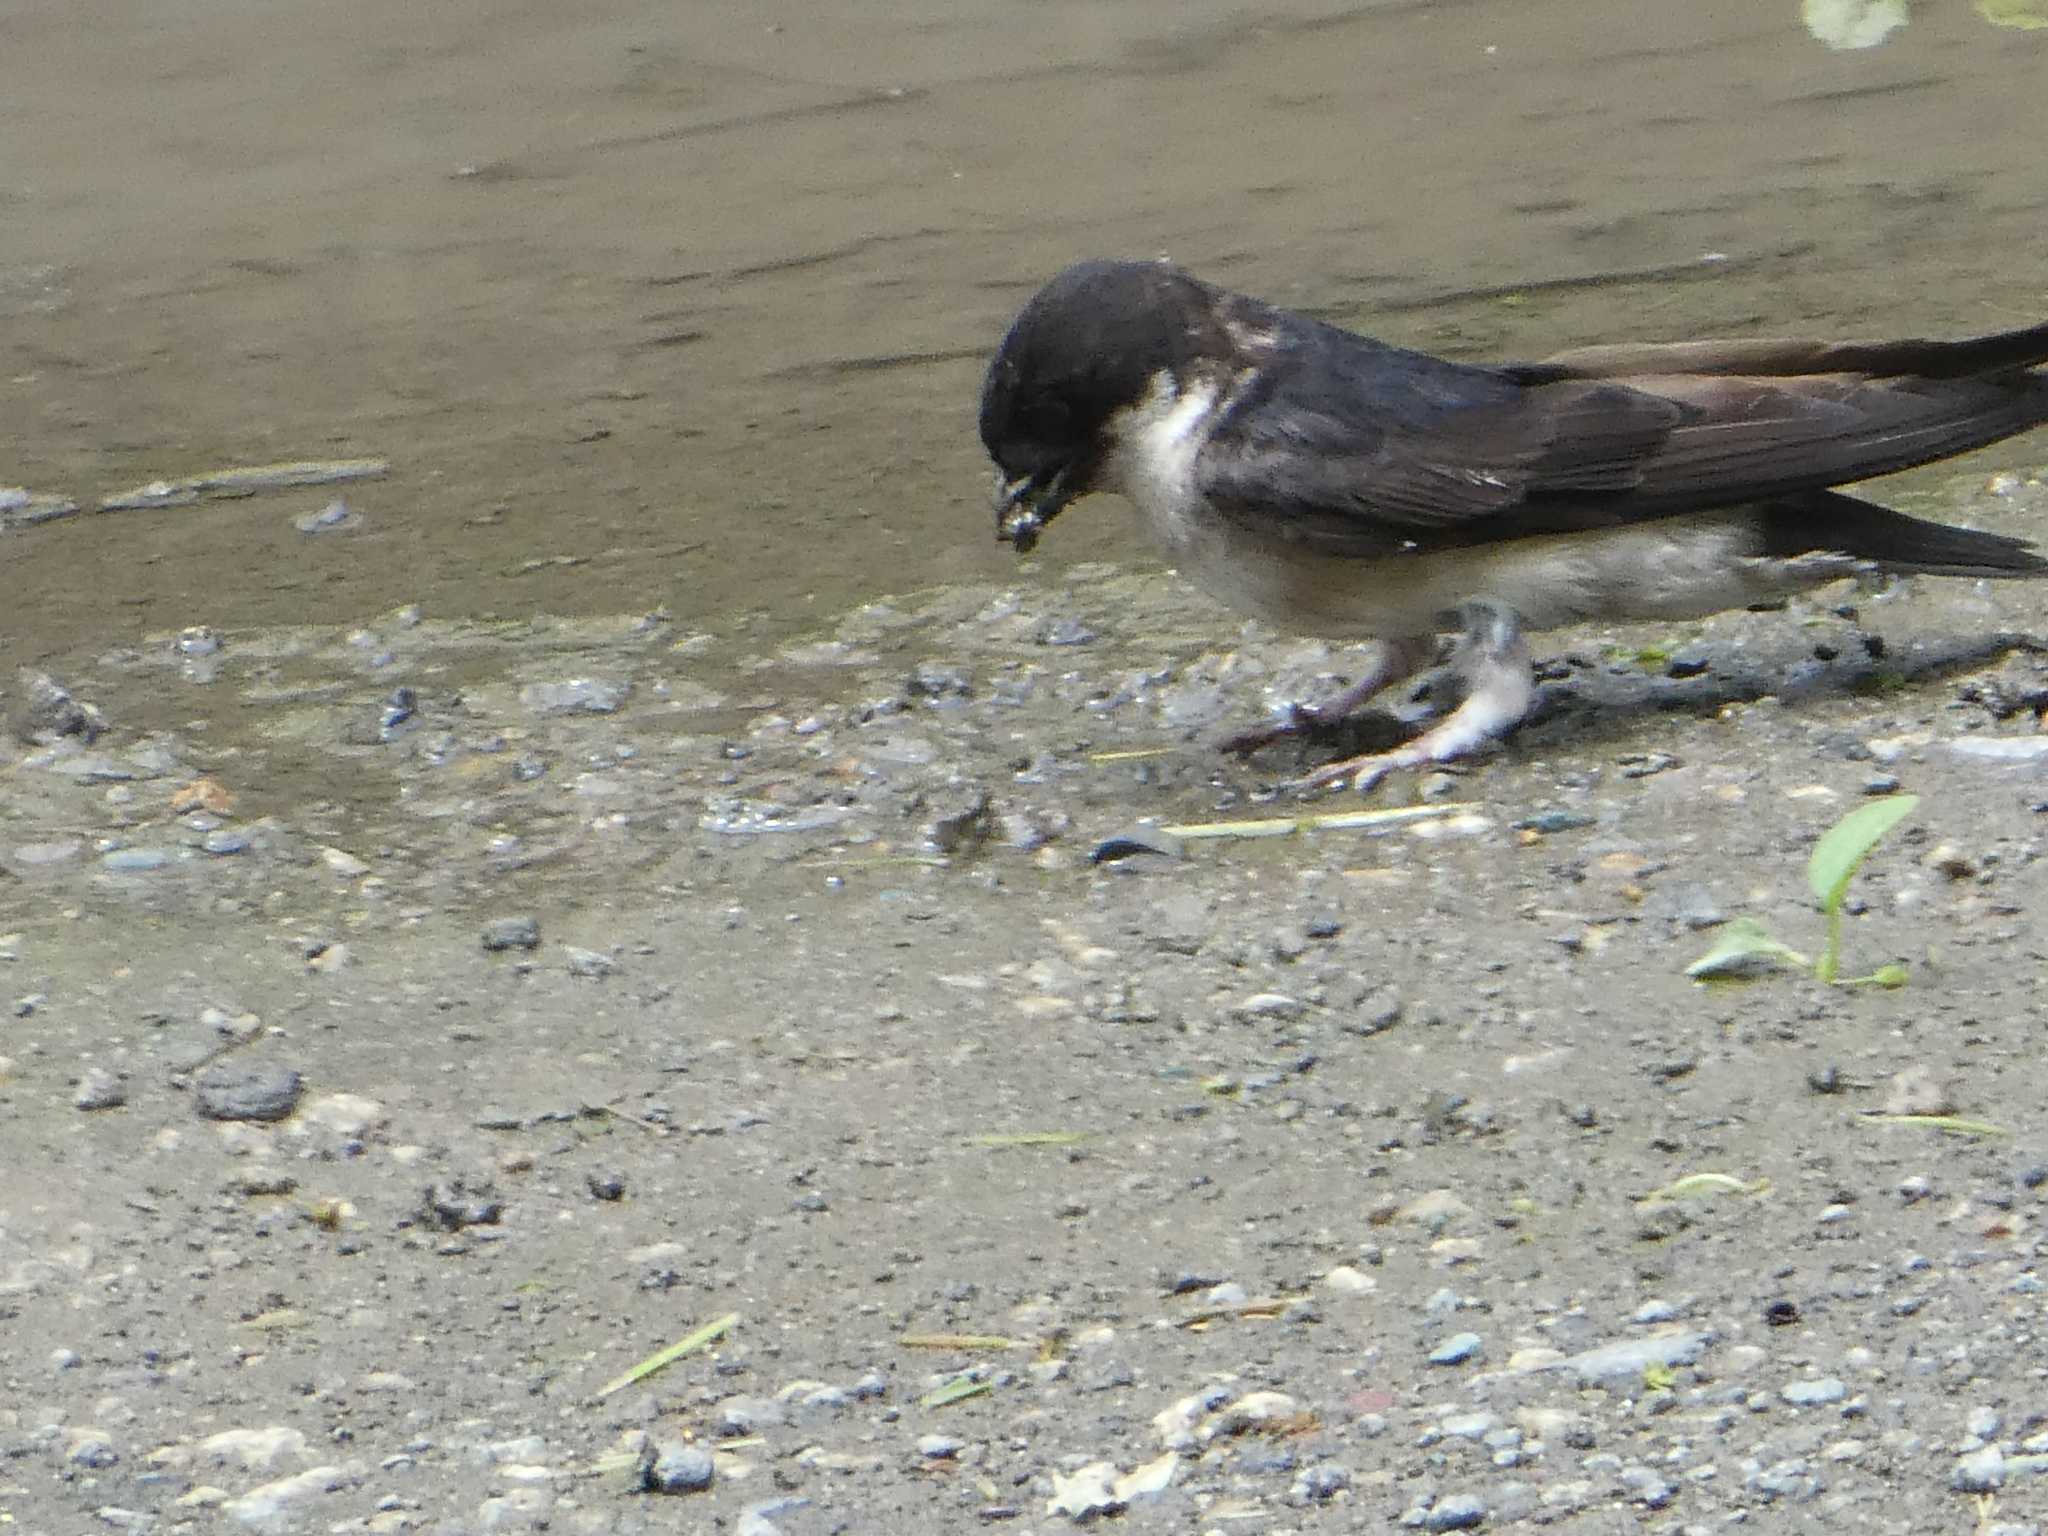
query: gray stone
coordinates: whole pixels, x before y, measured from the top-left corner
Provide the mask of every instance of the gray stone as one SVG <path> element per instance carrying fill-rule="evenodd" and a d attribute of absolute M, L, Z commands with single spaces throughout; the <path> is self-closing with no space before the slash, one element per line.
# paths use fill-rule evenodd
<path fill-rule="evenodd" d="M 305 1511 L 295 1508 L 305 1500 L 358 1483 L 363 1475 L 362 1465 L 353 1462 L 340 1465 L 323 1465 L 271 1483 L 261 1485 L 225 1502 L 221 1507 L 226 1514 L 243 1525 L 265 1532 L 298 1530 Z"/>
<path fill-rule="evenodd" d="M 1323 1502 L 1349 1486 L 1350 1479 L 1348 1470 L 1340 1464 L 1326 1461 L 1312 1464 L 1301 1471 L 1294 1480 L 1288 1495 L 1290 1502 L 1298 1505 Z"/>
<path fill-rule="evenodd" d="M 201 1115 L 213 1120 L 274 1122 L 287 1118 L 296 1106 L 304 1087 L 299 1072 L 277 1064 L 221 1064 L 207 1071 L 195 1086 L 195 1106 Z"/>
<path fill-rule="evenodd" d="M 1449 1337 L 1430 1350 L 1427 1359 L 1430 1364 L 1442 1366 L 1461 1364 L 1480 1356 L 1484 1349 L 1483 1341 L 1477 1333 L 1463 1332 Z"/>
<path fill-rule="evenodd" d="M 1708 1342 L 1708 1335 L 1698 1331 L 1684 1331 L 1625 1341 L 1588 1350 L 1557 1363 L 1552 1368 L 1571 1372 L 1588 1386 L 1639 1381 L 1645 1369 L 1654 1366 L 1667 1368 L 1697 1360 Z"/>
<path fill-rule="evenodd" d="M 1475 1528 L 1486 1520 L 1487 1506 L 1482 1498 L 1470 1494 L 1450 1494 L 1437 1499 L 1424 1514 L 1422 1524 L 1428 1531 L 1455 1531 Z"/>
<path fill-rule="evenodd" d="M 1782 1387 L 1780 1395 L 1786 1402 L 1795 1406 L 1815 1406 L 1839 1402 L 1848 1395 L 1844 1383 L 1834 1377 L 1815 1380 L 1791 1381 Z"/>
<path fill-rule="evenodd" d="M 80 1110 L 92 1111 L 119 1107 L 126 1103 L 126 1087 L 117 1075 L 101 1067 L 91 1067 L 81 1074 L 72 1104 Z"/>
<path fill-rule="evenodd" d="M 2025 764 L 2038 762 L 2048 755 L 2048 736 L 2034 735 L 2022 737 L 2002 737 L 1970 736 L 1946 742 L 1950 754 L 1983 762 L 2003 764 Z"/>
<path fill-rule="evenodd" d="M 784 1424 L 787 1418 L 783 1405 L 772 1400 L 748 1397 L 733 1397 L 718 1406 L 719 1434 L 735 1438 L 752 1436 L 764 1428 Z"/>
<path fill-rule="evenodd" d="M 1751 1472 L 1745 1479 L 1747 1486 L 1768 1498 L 1796 1502 L 1806 1502 L 1816 1497 L 1822 1490 L 1823 1484 L 1804 1458 L 1788 1458 Z"/>
<path fill-rule="evenodd" d="M 154 846 L 139 846 L 112 850 L 102 856 L 102 866 L 111 872 L 124 873 L 153 871 L 169 864 L 174 856 L 173 850 Z"/>
<path fill-rule="evenodd" d="M 618 970 L 618 962 L 614 957 L 603 952 L 568 945 L 565 949 L 568 970 L 571 975 L 586 979 L 603 979 Z"/>
<path fill-rule="evenodd" d="M 651 1457 L 643 1464 L 643 1485 L 648 1491 L 671 1494 L 703 1491 L 711 1485 L 715 1474 L 713 1458 L 709 1452 L 699 1447 L 671 1440 L 655 1448 Z"/>
<path fill-rule="evenodd" d="M 1671 1484 L 1650 1468 L 1639 1465 L 1630 1465 L 1620 1471 L 1619 1480 L 1627 1490 L 1631 1500 L 1651 1509 L 1661 1509 L 1671 1501 L 1675 1492 Z"/>
<path fill-rule="evenodd" d="M 2003 1486 L 2006 1472 L 2002 1450 L 1993 1443 L 1960 1458 L 1951 1471 L 1950 1486 L 1958 1492 L 1992 1492 Z"/>
<path fill-rule="evenodd" d="M 1499 1420 L 1493 1413 L 1482 1411 L 1448 1415 L 1440 1423 L 1441 1431 L 1448 1437 L 1477 1440 L 1487 1435 L 1498 1426 Z"/>
<path fill-rule="evenodd" d="M 480 934 L 482 948 L 493 952 L 514 949 L 534 950 L 540 942 L 540 931 L 537 919 L 526 915 L 514 915 L 493 919 L 486 923 Z"/>
<path fill-rule="evenodd" d="M 624 682 L 589 678 L 576 678 L 561 681 L 530 683 L 520 690 L 520 703 L 531 712 L 544 715 L 562 715 L 582 713 L 614 713 L 622 706 L 629 690 Z"/>

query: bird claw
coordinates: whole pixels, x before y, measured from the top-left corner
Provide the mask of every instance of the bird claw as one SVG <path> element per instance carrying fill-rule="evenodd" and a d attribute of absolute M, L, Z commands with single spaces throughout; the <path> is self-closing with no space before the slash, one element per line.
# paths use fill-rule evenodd
<path fill-rule="evenodd" d="M 1409 764 L 1401 752 L 1361 756 L 1327 764 L 1287 784 L 1287 788 L 1299 794 L 1330 788 L 1349 787 L 1361 794 L 1369 793 L 1394 771 Z"/>
<path fill-rule="evenodd" d="M 1312 705 L 1291 702 L 1285 706 L 1284 716 L 1268 725 L 1247 730 L 1230 737 L 1220 744 L 1222 751 L 1239 756 L 1248 756 L 1271 745 L 1298 737 L 1312 735 L 1328 725 L 1324 712 Z"/>

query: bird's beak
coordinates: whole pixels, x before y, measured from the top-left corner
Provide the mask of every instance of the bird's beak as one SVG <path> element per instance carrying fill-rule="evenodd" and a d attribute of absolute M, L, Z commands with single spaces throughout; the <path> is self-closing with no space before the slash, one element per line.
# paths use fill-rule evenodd
<path fill-rule="evenodd" d="M 1042 531 L 1074 497 L 1068 467 L 1056 470 L 1039 472 L 1012 480 L 998 474 L 994 498 L 998 542 L 1010 542 L 1020 555 L 1029 554 Z"/>

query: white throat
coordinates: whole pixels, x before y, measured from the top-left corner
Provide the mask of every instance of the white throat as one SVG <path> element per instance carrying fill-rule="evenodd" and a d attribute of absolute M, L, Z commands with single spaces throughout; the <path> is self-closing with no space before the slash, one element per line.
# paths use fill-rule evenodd
<path fill-rule="evenodd" d="M 1112 444 L 1100 486 L 1121 493 L 1136 505 L 1153 533 L 1174 556 L 1185 550 L 1196 532 L 1189 524 L 1188 514 L 1196 499 L 1195 464 L 1215 419 L 1229 404 L 1225 380 L 1210 375 L 1179 384 L 1172 373 L 1162 370 L 1155 374 L 1143 399 L 1117 413 L 1107 425 Z"/>

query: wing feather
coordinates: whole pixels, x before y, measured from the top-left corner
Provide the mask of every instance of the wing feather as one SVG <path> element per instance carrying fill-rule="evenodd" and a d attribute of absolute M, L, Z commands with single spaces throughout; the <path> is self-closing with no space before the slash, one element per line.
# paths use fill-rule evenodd
<path fill-rule="evenodd" d="M 1581 349 L 1540 364 L 1485 368 L 1432 358 L 1247 301 L 1239 336 L 1255 338 L 1260 359 L 1203 453 L 1197 472 L 1208 499 L 1227 514 L 1340 554 L 1376 555 L 1407 548 L 1586 529 L 1818 490 L 1940 459 L 2048 420 L 2048 376 L 2026 369 L 2048 358 L 2048 326 L 1959 342 L 1837 343 L 1754 341 Z"/>

